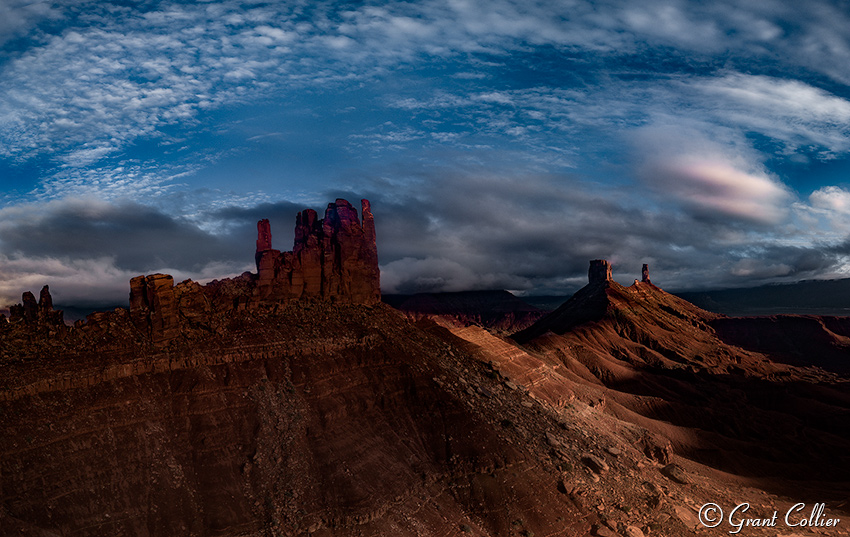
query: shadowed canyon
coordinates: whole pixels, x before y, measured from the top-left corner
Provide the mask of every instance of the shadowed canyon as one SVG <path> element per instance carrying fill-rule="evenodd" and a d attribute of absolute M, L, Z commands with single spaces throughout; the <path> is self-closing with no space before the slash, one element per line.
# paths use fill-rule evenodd
<path fill-rule="evenodd" d="M 729 317 L 698 308 L 652 283 L 647 265 L 631 287 L 616 283 L 607 260 L 590 261 L 587 285 L 549 314 L 506 294 L 467 293 L 396 300 L 397 309 L 381 301 L 377 238 L 368 200 L 358 209 L 338 198 L 320 219 L 312 209 L 297 214 L 293 250 L 274 250 L 268 220 L 259 221 L 255 272 L 202 285 L 158 273 L 131 279 L 128 307 L 91 315 L 67 326 L 46 285 L 37 299 L 29 290 L 0 323 L 0 535 L 33 536 L 554 536 L 729 535 L 732 525 L 707 526 L 699 519 L 701 506 L 712 502 L 728 510 L 747 501 L 749 518 L 764 521 L 779 512 L 775 526 L 743 528 L 746 535 L 848 535 L 850 526 L 850 318 L 813 316 Z M 790 520 L 808 519 L 814 505 L 825 503 L 825 513 L 808 524 L 785 525 L 784 515 L 801 502 L 807 509 Z"/>

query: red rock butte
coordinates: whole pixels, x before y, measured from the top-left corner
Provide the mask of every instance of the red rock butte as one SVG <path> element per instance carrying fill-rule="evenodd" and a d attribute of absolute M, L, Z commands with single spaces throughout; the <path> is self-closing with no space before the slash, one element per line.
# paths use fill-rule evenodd
<path fill-rule="evenodd" d="M 282 253 L 271 248 L 271 230 L 267 220 L 259 221 L 256 259 L 258 274 L 256 297 L 260 302 L 277 301 L 307 297 L 346 302 L 372 304 L 380 301 L 380 288 L 374 220 L 368 200 L 361 200 L 362 223 L 358 218 L 357 212 L 347 200 L 339 199 L 327 206 L 324 219 L 318 220 L 316 211 L 308 209 L 297 214 L 293 250 Z"/>
<path fill-rule="evenodd" d="M 254 309 L 300 299 L 308 299 L 357 304 L 374 304 L 380 302 L 380 282 L 374 221 L 368 200 L 361 200 L 362 223 L 355 208 L 346 200 L 338 199 L 327 206 L 324 219 L 318 219 L 316 211 L 309 209 L 299 212 L 296 218 L 294 245 L 292 251 L 283 252 L 273 249 L 270 224 L 267 219 L 259 220 L 256 256 L 257 275 L 246 273 L 234 280 L 214 281 L 204 287 L 190 280 L 175 285 L 171 275 L 157 274 L 135 277 L 130 282 L 130 317 L 136 328 L 149 334 L 154 344 L 162 344 L 178 336 L 185 320 L 202 319 L 213 310 L 228 309 Z M 230 300 L 215 301 L 225 286 Z"/>

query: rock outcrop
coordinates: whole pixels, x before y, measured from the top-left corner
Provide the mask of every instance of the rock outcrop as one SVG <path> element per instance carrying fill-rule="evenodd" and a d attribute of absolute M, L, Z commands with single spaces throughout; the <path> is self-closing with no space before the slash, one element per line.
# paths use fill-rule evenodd
<path fill-rule="evenodd" d="M 130 280 L 130 317 L 136 328 L 149 334 L 155 344 L 172 339 L 178 335 L 179 331 L 178 309 L 174 291 L 174 284 L 172 276 L 163 274 L 156 274 L 145 276 L 139 276 Z"/>
<path fill-rule="evenodd" d="M 564 334 L 584 324 L 598 321 L 609 316 L 620 307 L 620 301 L 629 302 L 636 302 L 643 305 L 651 303 L 661 309 L 661 304 L 655 304 L 654 299 L 660 299 L 664 307 L 681 310 L 703 323 L 718 316 L 694 306 L 685 301 L 667 293 L 649 282 L 648 267 L 645 263 L 642 269 L 643 282 L 635 281 L 635 285 L 627 288 L 614 281 L 612 275 L 612 263 L 603 259 L 589 261 L 588 284 L 577 292 L 564 304 L 526 329 L 516 333 L 512 337 L 523 344 L 550 331 L 556 334 Z"/>
<path fill-rule="evenodd" d="M 40 292 L 39 299 L 37 302 L 33 293 L 29 291 L 24 292 L 22 296 L 22 303 L 10 306 L 9 305 L 10 315 L 9 323 L 21 323 L 26 326 L 39 328 L 63 326 L 64 324 L 62 311 L 54 310 L 52 297 L 49 291 L 49 286 L 45 285 Z"/>
<path fill-rule="evenodd" d="M 648 264 L 643 264 L 642 269 L 642 277 L 641 281 L 645 283 L 651 283 L 651 281 L 649 275 L 649 271 Z"/>
<path fill-rule="evenodd" d="M 599 259 L 601 260 L 594 260 L 590 261 L 590 265 L 588 273 L 589 283 L 593 284 L 596 283 L 610 281 L 612 280 L 612 268 L 610 263 L 606 260 Z"/>
<path fill-rule="evenodd" d="M 28 324 L 32 324 L 37 321 L 38 311 L 38 305 L 32 292 L 28 291 L 22 294 L 23 315 L 24 321 Z"/>
<path fill-rule="evenodd" d="M 380 286 L 374 221 L 368 200 L 361 200 L 362 223 L 355 210 L 347 200 L 338 199 L 327 207 L 324 218 L 320 220 L 316 212 L 309 209 L 297 214 L 293 251 L 281 253 L 271 247 L 271 231 L 267 220 L 259 221 L 256 259 L 258 272 L 258 278 L 254 302 L 260 304 L 300 298 L 317 298 L 338 302 L 373 304 L 380 301 Z"/>
<path fill-rule="evenodd" d="M 379 272 L 374 221 L 368 200 L 361 200 L 362 222 L 348 200 L 339 199 L 328 205 L 324 219 L 318 219 L 316 211 L 308 209 L 297 214 L 293 251 L 285 252 L 273 249 L 270 223 L 266 218 L 257 223 L 258 234 L 255 257 L 257 275 L 246 273 L 232 280 L 215 281 L 203 286 L 188 280 L 175 286 L 173 278 L 163 273 L 136 277 L 131 280 L 129 316 L 135 329 L 156 347 L 160 347 L 177 338 L 187 326 L 209 329 L 214 323 L 210 314 L 217 318 L 241 310 L 272 306 L 299 299 L 309 299 L 343 303 L 371 305 L 380 302 Z M 102 318 L 95 314 L 86 324 L 102 322 Z"/>
<path fill-rule="evenodd" d="M 256 250 L 255 259 L 258 271 L 259 269 L 261 254 L 272 249 L 272 240 L 269 219 L 263 219 L 257 222 L 258 234 L 258 238 L 256 244 Z"/>

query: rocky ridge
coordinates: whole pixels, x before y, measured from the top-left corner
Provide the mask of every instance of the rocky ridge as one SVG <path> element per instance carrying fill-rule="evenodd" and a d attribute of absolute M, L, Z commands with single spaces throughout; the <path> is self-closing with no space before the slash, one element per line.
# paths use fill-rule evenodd
<path fill-rule="evenodd" d="M 850 429 L 843 425 L 850 417 L 847 379 L 814 366 L 794 367 L 772 353 L 776 348 L 746 349 L 735 345 L 715 327 L 728 331 L 737 320 L 702 310 L 648 282 L 648 271 L 629 288 L 612 280 L 608 262 L 591 261 L 589 283 L 553 313 L 513 336 L 526 350 L 556 368 L 584 390 L 593 389 L 606 401 L 606 412 L 647 429 L 669 441 L 673 451 L 704 465 L 740 476 L 761 477 L 761 485 L 778 490 L 819 491 L 822 496 L 840 497 L 850 486 L 850 459 L 845 453 L 850 447 Z M 754 321 L 743 319 L 745 328 Z"/>
<path fill-rule="evenodd" d="M 233 315 L 241 311 L 274 308 L 293 300 L 316 300 L 337 303 L 374 304 L 380 301 L 380 284 L 374 220 L 368 200 L 361 200 L 362 224 L 350 202 L 339 198 L 328 206 L 324 219 L 318 219 L 315 211 L 308 209 L 297 214 L 293 251 L 285 252 L 272 249 L 271 232 L 268 220 L 259 221 L 256 258 L 257 274 L 247 272 L 236 278 L 213 281 L 203 286 L 191 279 L 175 284 L 172 276 L 165 274 L 137 276 L 130 280 L 129 309 L 119 308 L 112 312 L 97 312 L 75 323 L 73 329 L 64 325 L 62 311 L 54 311 L 49 288 L 44 286 L 38 304 L 30 291 L 23 293 L 21 304 L 10 306 L 10 320 L 0 323 L 0 331 L 7 327 L 19 327 L 8 339 L 32 342 L 32 352 L 42 352 L 43 343 L 54 343 L 61 340 L 112 338 L 117 330 L 123 332 L 116 341 L 133 339 L 136 345 L 163 348 L 175 341 L 192 339 L 198 330 L 215 333 Z M 46 331 L 52 332 L 49 342 L 44 337 Z"/>
<path fill-rule="evenodd" d="M 369 225 L 356 223 L 339 199 L 322 222 L 302 211 L 293 252 L 273 253 L 269 225 L 258 224 L 257 273 L 201 285 L 154 274 L 132 280 L 130 308 L 95 314 L 73 328 L 41 321 L 34 295 L 0 331 L 0 535 L 252 536 L 552 536 L 728 535 L 728 527 L 703 528 L 696 519 L 699 506 L 709 501 L 729 506 L 748 499 L 759 516 L 786 510 L 799 498 L 828 502 L 829 514 L 849 508 L 839 500 L 847 497 L 848 401 L 841 379 L 818 370 L 774 363 L 767 354 L 742 349 L 721 341 L 711 323 L 718 318 L 650 284 L 647 267 L 640 281 L 627 288 L 611 280 L 611 265 L 602 259 L 591 263 L 588 287 L 512 340 L 475 326 L 443 326 L 425 317 L 414 322 L 374 299 Z M 842 535 L 841 530 L 816 528 L 822 535 Z M 51 301 L 42 293 L 45 313 Z"/>

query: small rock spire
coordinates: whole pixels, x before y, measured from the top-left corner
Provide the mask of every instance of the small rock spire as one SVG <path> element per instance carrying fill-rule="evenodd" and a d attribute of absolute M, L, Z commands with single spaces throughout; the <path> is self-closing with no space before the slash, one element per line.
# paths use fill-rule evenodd
<path fill-rule="evenodd" d="M 599 259 L 597 260 L 591 260 L 590 263 L 588 274 L 589 283 L 603 282 L 612 280 L 612 265 L 606 260 Z"/>
<path fill-rule="evenodd" d="M 34 295 L 31 291 L 27 291 L 22 294 L 23 314 L 25 322 L 34 324 L 37 320 L 38 312 L 38 305 Z"/>
<path fill-rule="evenodd" d="M 269 219 L 263 219 L 258 221 L 257 225 L 258 231 L 258 238 L 256 244 L 258 253 L 272 249 L 271 234 Z"/>
<path fill-rule="evenodd" d="M 258 221 L 257 225 L 258 233 L 258 237 L 256 243 L 255 261 L 259 272 L 260 266 L 260 262 L 263 252 L 270 251 L 272 248 L 270 224 L 268 219 L 263 219 Z"/>
<path fill-rule="evenodd" d="M 52 297 L 49 291 L 49 285 L 44 285 L 41 291 L 38 303 L 38 308 L 40 312 L 53 312 L 53 304 Z"/>
<path fill-rule="evenodd" d="M 649 278 L 649 273 L 648 264 L 643 264 L 642 269 L 642 279 L 641 281 L 645 283 L 651 283 L 650 276 Z"/>

